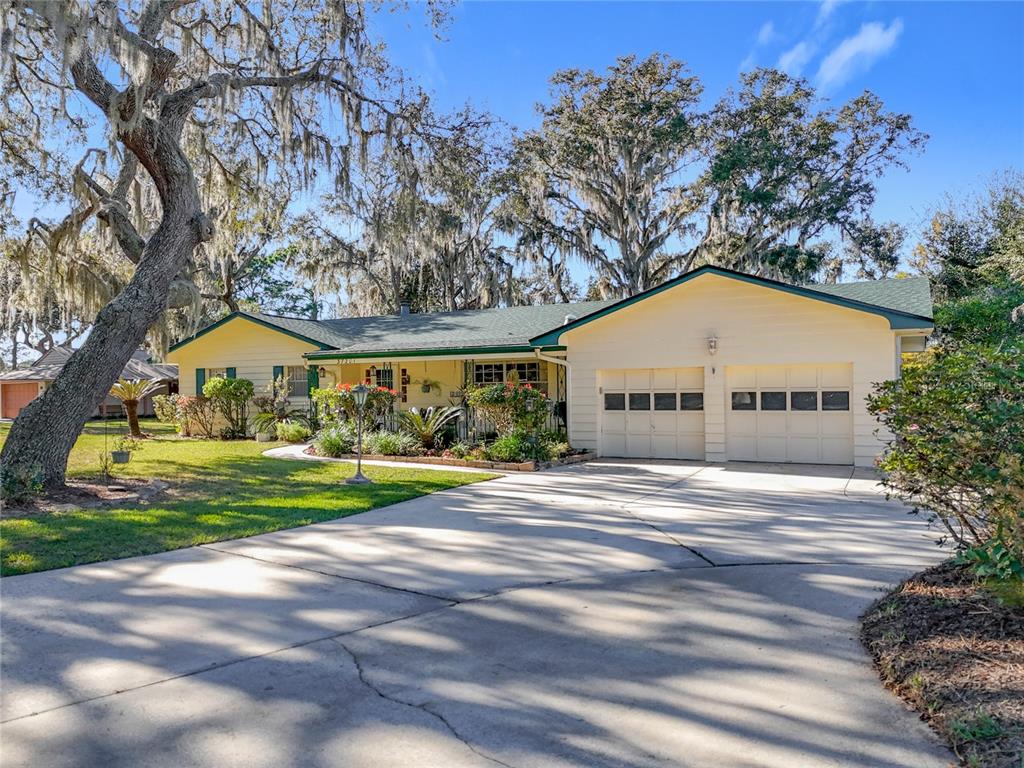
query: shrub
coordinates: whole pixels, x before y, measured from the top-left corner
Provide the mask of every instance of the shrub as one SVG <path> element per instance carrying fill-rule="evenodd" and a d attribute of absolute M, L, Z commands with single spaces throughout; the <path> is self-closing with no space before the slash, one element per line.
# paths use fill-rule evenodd
<path fill-rule="evenodd" d="M 365 453 L 385 455 L 413 455 L 419 447 L 419 441 L 414 437 L 405 433 L 381 430 L 363 435 L 363 449 Z"/>
<path fill-rule="evenodd" d="M 175 401 L 176 395 L 166 395 L 163 394 L 154 396 L 152 400 L 156 417 L 161 423 L 176 424 L 178 423 L 177 407 Z"/>
<path fill-rule="evenodd" d="M 246 437 L 248 430 L 247 404 L 254 394 L 254 386 L 250 380 L 242 378 L 213 377 L 203 385 L 203 395 L 211 400 L 217 412 L 224 418 L 226 425 L 220 435 L 226 439 Z"/>
<path fill-rule="evenodd" d="M 313 443 L 317 455 L 336 458 L 354 452 L 356 440 L 356 431 L 349 421 L 330 425 L 321 429 L 314 438 Z"/>
<path fill-rule="evenodd" d="M 27 468 L 0 466 L 0 499 L 9 504 L 15 504 L 29 502 L 43 491 L 44 474 L 41 467 L 34 465 Z"/>
<path fill-rule="evenodd" d="M 1014 573 L 1013 563 L 1024 566 L 1024 347 L 1010 345 L 1003 349 L 972 345 L 927 354 L 917 363 L 905 365 L 902 379 L 881 383 L 868 401 L 868 408 L 894 436 L 879 462 L 887 491 L 939 519 L 959 549 L 976 565 L 991 564 L 997 575 Z"/>
<path fill-rule="evenodd" d="M 430 407 L 423 411 L 416 407 L 400 414 L 399 419 L 401 430 L 415 437 L 423 447 L 428 449 L 436 447 L 442 434 L 449 424 L 460 415 L 461 409 L 451 406 L 440 408 Z"/>
<path fill-rule="evenodd" d="M 457 441 L 448 448 L 446 453 L 457 459 L 465 459 L 470 453 L 472 449 L 472 446 L 462 441 Z"/>
<path fill-rule="evenodd" d="M 276 423 L 276 434 L 279 440 L 295 443 L 305 442 L 310 437 L 311 433 L 310 429 L 304 424 L 296 421 L 285 420 Z"/>
<path fill-rule="evenodd" d="M 520 432 L 514 432 L 500 437 L 485 449 L 485 454 L 488 460 L 499 462 L 521 462 L 529 460 L 548 461 L 551 457 L 550 443 L 539 442 Z"/>
<path fill-rule="evenodd" d="M 338 423 L 344 416 L 341 406 L 341 393 L 335 388 L 313 388 L 309 395 L 314 407 L 318 421 L 325 427 Z"/>
<path fill-rule="evenodd" d="M 176 409 L 179 433 L 186 436 L 191 435 L 194 431 L 198 431 L 207 438 L 213 438 L 216 413 L 214 403 L 208 398 L 204 397 L 175 395 L 173 399 Z"/>
<path fill-rule="evenodd" d="M 467 393 L 467 400 L 470 406 L 484 414 L 494 423 L 499 435 L 503 436 L 515 432 L 536 432 L 545 424 L 549 413 L 549 401 L 545 394 L 527 383 L 521 385 L 507 382 L 472 388 Z"/>

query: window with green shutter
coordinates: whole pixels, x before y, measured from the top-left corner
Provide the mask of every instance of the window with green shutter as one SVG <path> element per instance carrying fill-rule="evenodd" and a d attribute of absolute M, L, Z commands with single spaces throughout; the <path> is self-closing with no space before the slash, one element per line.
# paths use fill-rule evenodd
<path fill-rule="evenodd" d="M 226 370 L 226 378 L 231 379 L 236 378 L 236 368 L 232 367 L 228 367 Z"/>
<path fill-rule="evenodd" d="M 277 394 L 280 381 L 284 378 L 285 366 L 277 365 L 272 368 L 272 389 L 275 395 Z M 288 386 L 286 382 L 284 386 Z"/>
<path fill-rule="evenodd" d="M 206 370 L 203 368 L 197 368 L 195 372 L 196 390 L 196 396 L 202 395 L 206 379 Z"/>

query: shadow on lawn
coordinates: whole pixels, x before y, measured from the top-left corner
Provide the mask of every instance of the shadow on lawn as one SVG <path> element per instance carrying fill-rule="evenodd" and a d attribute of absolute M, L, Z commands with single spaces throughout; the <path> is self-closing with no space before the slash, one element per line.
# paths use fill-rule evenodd
<path fill-rule="evenodd" d="M 3 541 L 3 570 L 4 576 L 151 553 L 294 527 L 351 515 L 480 479 L 476 476 L 372 468 L 366 472 L 376 482 L 367 486 L 346 486 L 342 481 L 354 471 L 349 465 L 309 465 L 257 456 L 213 459 L 206 465 L 160 460 L 158 477 L 173 484 L 167 493 L 146 503 L 102 507 L 5 521 Z"/>

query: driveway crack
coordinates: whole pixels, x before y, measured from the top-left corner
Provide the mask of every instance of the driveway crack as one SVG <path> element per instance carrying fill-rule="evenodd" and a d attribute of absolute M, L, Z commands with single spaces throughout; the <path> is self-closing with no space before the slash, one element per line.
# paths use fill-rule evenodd
<path fill-rule="evenodd" d="M 648 527 L 667 538 L 675 544 L 714 568 L 718 565 L 699 550 L 686 544 L 676 537 L 631 510 L 629 506 L 665 492 L 682 484 L 704 471 L 708 465 L 704 465 L 694 472 L 682 478 L 676 480 L 658 489 L 632 499 L 619 506 L 622 511 L 640 523 Z"/>
<path fill-rule="evenodd" d="M 481 751 L 460 734 L 450 721 L 443 715 L 425 704 L 416 704 L 386 693 L 370 681 L 357 654 L 337 637 L 331 639 L 334 643 L 343 649 L 351 658 L 355 667 L 360 682 L 379 697 L 387 701 L 414 709 L 420 710 L 430 715 L 440 722 L 457 740 L 475 754 L 488 761 L 506 768 L 515 768 L 515 767 Z"/>

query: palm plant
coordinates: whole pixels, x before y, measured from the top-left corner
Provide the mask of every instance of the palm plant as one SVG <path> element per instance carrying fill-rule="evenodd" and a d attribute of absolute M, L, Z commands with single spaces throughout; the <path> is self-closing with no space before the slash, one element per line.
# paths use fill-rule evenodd
<path fill-rule="evenodd" d="M 127 379 L 119 379 L 112 387 L 109 394 L 121 401 L 127 418 L 131 437 L 138 439 L 143 438 L 138 419 L 138 409 L 139 401 L 154 392 L 162 386 L 162 382 L 157 380 Z"/>
<path fill-rule="evenodd" d="M 460 408 L 452 406 L 438 407 L 429 407 L 423 411 L 415 407 L 401 413 L 399 417 L 400 427 L 403 431 L 417 438 L 424 448 L 436 448 L 437 441 L 445 427 L 460 414 Z"/>

